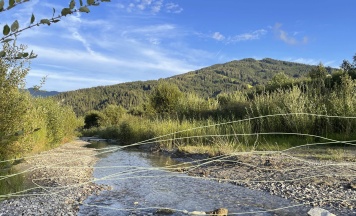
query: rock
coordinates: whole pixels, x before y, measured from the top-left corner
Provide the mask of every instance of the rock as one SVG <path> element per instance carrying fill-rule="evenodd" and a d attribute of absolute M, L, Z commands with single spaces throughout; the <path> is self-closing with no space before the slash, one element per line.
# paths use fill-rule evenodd
<path fill-rule="evenodd" d="M 266 159 L 264 165 L 265 166 L 271 166 L 272 164 L 269 159 Z"/>
<path fill-rule="evenodd" d="M 156 214 L 160 214 L 167 215 L 173 214 L 175 211 L 171 209 L 158 209 L 156 212 Z"/>
<path fill-rule="evenodd" d="M 314 207 L 316 208 L 312 208 L 309 212 L 308 210 L 308 216 L 335 216 L 337 215 L 333 214 L 326 210 L 318 207 Z"/>
<path fill-rule="evenodd" d="M 202 211 L 193 211 L 188 213 L 190 214 L 188 215 L 206 215 L 206 213 Z"/>
<path fill-rule="evenodd" d="M 355 181 L 352 181 L 349 183 L 349 187 L 352 189 L 356 190 L 356 179 Z"/>
<path fill-rule="evenodd" d="M 205 213 L 211 215 L 216 215 L 227 216 L 228 212 L 228 209 L 224 208 L 221 208 L 208 212 Z"/>

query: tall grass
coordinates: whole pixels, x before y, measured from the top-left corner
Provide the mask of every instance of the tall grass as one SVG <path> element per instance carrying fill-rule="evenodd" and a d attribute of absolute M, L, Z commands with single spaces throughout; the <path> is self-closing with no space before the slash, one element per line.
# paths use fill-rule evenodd
<path fill-rule="evenodd" d="M 170 149 L 175 148 L 184 151 L 188 151 L 213 154 L 219 154 L 236 151 L 282 150 L 291 147 L 314 142 L 327 142 L 322 137 L 334 139 L 350 140 L 356 138 L 356 119 L 329 117 L 330 116 L 354 116 L 356 110 L 355 81 L 346 75 L 341 78 L 341 85 L 335 85 L 331 88 L 326 88 L 324 82 L 315 82 L 311 84 L 294 86 L 269 92 L 256 93 L 252 98 L 247 97 L 244 93 L 240 92 L 220 95 L 216 100 L 212 99 L 204 100 L 192 94 L 187 95 L 177 103 L 175 112 L 169 114 L 159 115 L 159 113 L 152 117 L 152 113 L 148 116 L 139 117 L 126 114 L 120 118 L 115 126 L 96 128 L 82 131 L 84 135 L 97 135 L 104 138 L 117 138 L 121 144 L 132 144 L 140 142 L 157 144 L 164 148 Z"/>

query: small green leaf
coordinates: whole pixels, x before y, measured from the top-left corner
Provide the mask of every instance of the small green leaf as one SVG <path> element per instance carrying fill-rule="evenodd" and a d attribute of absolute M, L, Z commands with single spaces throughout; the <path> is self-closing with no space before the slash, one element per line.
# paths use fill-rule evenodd
<path fill-rule="evenodd" d="M 11 30 L 12 32 L 16 32 L 19 28 L 19 24 L 17 20 L 15 20 L 11 26 Z"/>
<path fill-rule="evenodd" d="M 89 13 L 90 11 L 88 7 L 84 6 L 80 7 L 79 10 L 80 12 L 84 12 Z"/>
<path fill-rule="evenodd" d="M 83 6 L 83 2 L 84 1 L 80 0 L 80 6 Z"/>
<path fill-rule="evenodd" d="M 0 58 L 5 57 L 6 56 L 6 52 L 3 50 L 1 51 L 0 52 Z"/>
<path fill-rule="evenodd" d="M 9 34 L 10 32 L 10 27 L 7 25 L 5 25 L 3 29 L 3 33 L 5 36 Z"/>
<path fill-rule="evenodd" d="M 54 23 L 60 22 L 59 21 L 61 20 L 57 19 L 52 21 Z"/>
<path fill-rule="evenodd" d="M 22 53 L 18 53 L 17 56 L 18 58 L 22 58 L 23 56 L 23 54 Z"/>
<path fill-rule="evenodd" d="M 14 40 L 13 38 L 10 38 L 3 40 L 2 43 L 6 43 Z"/>
<path fill-rule="evenodd" d="M 0 0 L 0 11 L 2 11 L 4 6 L 4 0 Z"/>
<path fill-rule="evenodd" d="M 87 4 L 89 5 L 93 5 L 95 2 L 95 0 L 87 0 Z"/>
<path fill-rule="evenodd" d="M 15 0 L 9 0 L 9 8 L 13 7 L 15 3 Z"/>
<path fill-rule="evenodd" d="M 75 5 L 75 1 L 73 0 L 71 0 L 70 5 L 69 3 L 69 8 L 72 9 L 74 9 Z"/>
<path fill-rule="evenodd" d="M 33 13 L 31 17 L 31 22 L 29 23 L 33 24 L 35 20 L 35 17 Z"/>
<path fill-rule="evenodd" d="M 64 16 L 65 16 L 72 13 L 71 9 L 69 8 L 63 8 L 61 12 L 61 15 Z"/>
<path fill-rule="evenodd" d="M 30 53 L 26 52 L 24 53 L 23 54 L 24 59 L 25 58 L 29 56 L 29 54 Z"/>
<path fill-rule="evenodd" d="M 50 25 L 51 24 L 49 20 L 47 19 L 41 19 L 40 22 L 41 24 L 45 24 Z"/>

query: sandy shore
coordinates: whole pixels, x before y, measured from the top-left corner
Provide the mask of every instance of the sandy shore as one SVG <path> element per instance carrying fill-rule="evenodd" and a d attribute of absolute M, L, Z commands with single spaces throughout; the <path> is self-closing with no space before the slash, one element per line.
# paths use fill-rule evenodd
<path fill-rule="evenodd" d="M 82 201 L 91 194 L 98 193 L 106 188 L 92 183 L 93 177 L 93 170 L 92 166 L 97 162 L 98 158 L 94 155 L 98 154 L 94 149 L 84 148 L 87 142 L 76 140 L 49 151 L 43 152 L 33 157 L 26 158 L 24 162 L 16 166 L 17 169 L 27 171 L 26 177 L 32 182 L 36 188 L 28 191 L 22 194 L 18 197 L 12 197 L 0 203 L 1 215 L 75 215 Z"/>

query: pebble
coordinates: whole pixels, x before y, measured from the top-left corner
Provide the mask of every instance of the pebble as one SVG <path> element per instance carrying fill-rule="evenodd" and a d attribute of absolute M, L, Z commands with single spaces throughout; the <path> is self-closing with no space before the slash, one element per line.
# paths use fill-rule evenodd
<path fill-rule="evenodd" d="M 326 210 L 318 207 L 314 208 L 313 208 L 308 212 L 308 216 L 335 216 L 337 215 L 333 214 Z"/>

